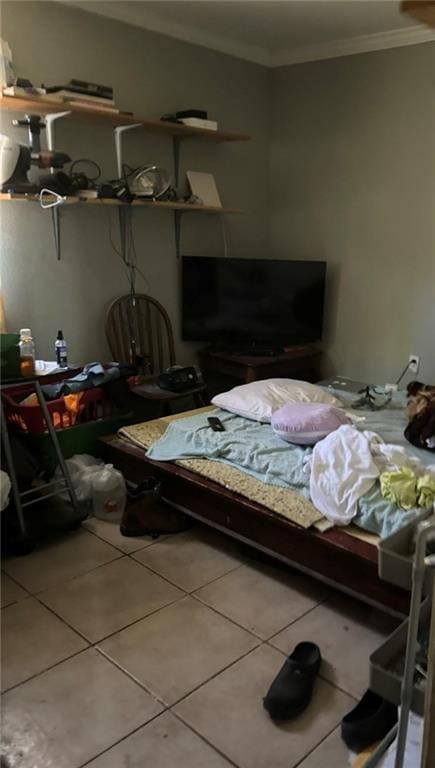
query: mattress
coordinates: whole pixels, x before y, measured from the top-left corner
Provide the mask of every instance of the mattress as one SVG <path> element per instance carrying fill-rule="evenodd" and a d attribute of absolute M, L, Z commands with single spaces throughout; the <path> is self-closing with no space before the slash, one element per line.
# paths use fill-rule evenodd
<path fill-rule="evenodd" d="M 236 468 L 218 461 L 204 459 L 186 459 L 176 460 L 176 464 L 203 476 L 248 499 L 257 502 L 266 508 L 306 529 L 317 523 L 321 525 L 326 520 L 309 500 L 305 498 L 299 493 L 290 489 L 267 484 Z M 150 421 L 120 428 L 118 435 L 122 438 L 145 450 L 149 449 L 155 442 L 161 438 L 170 423 L 176 419 L 184 418 L 209 411 L 216 410 L 214 406 L 208 406 L 203 408 L 164 417 Z"/>

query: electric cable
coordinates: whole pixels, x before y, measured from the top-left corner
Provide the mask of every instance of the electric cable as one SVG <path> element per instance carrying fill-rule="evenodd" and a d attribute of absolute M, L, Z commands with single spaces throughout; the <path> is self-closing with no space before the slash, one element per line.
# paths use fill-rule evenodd
<path fill-rule="evenodd" d="M 149 287 L 149 281 L 147 277 L 138 265 L 138 259 L 132 223 L 130 216 L 127 221 L 126 234 L 126 241 L 125 256 L 115 242 L 113 236 L 112 218 L 110 211 L 110 203 L 104 204 L 104 198 L 100 198 L 107 213 L 108 219 L 108 231 L 109 241 L 113 251 L 120 259 L 125 267 L 127 280 L 129 287 L 130 293 L 135 293 L 136 283 L 136 273 L 141 276 L 148 290 Z"/>
<path fill-rule="evenodd" d="M 73 178 L 75 176 L 84 176 L 89 182 L 94 183 L 101 177 L 101 168 L 97 162 L 89 158 L 80 158 L 73 161 L 70 166 L 69 173 L 70 178 Z M 92 176 L 83 172 L 84 171 L 75 172 L 74 169 L 79 163 L 90 165 L 94 167 L 96 171 L 96 175 Z"/>
<path fill-rule="evenodd" d="M 412 362 L 412 360 L 409 360 L 407 364 L 401 373 L 396 382 L 396 385 L 397 387 L 405 375 L 409 368 Z"/>

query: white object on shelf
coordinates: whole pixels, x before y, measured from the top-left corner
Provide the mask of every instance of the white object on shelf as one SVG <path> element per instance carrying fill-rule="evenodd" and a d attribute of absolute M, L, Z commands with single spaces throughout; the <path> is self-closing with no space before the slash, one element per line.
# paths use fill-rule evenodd
<path fill-rule="evenodd" d="M 3 88 L 3 96 L 7 96 L 11 97 L 20 98 L 45 97 L 46 92 L 44 88 L 40 88 L 32 86 L 26 87 L 15 86 L 10 86 Z"/>
<path fill-rule="evenodd" d="M 14 69 L 13 71 L 12 53 L 9 44 L 4 40 L 0 38 L 0 85 L 2 88 L 12 86 L 15 80 Z"/>
<path fill-rule="evenodd" d="M 181 119 L 181 123 L 187 126 L 192 127 L 202 128 L 203 129 L 217 131 L 218 129 L 218 125 L 217 121 L 192 117 L 186 118 Z"/>
<path fill-rule="evenodd" d="M 191 171 L 186 172 L 187 177 L 191 191 L 194 196 L 199 198 L 204 206 L 217 207 L 223 207 L 219 195 L 213 174 Z"/>

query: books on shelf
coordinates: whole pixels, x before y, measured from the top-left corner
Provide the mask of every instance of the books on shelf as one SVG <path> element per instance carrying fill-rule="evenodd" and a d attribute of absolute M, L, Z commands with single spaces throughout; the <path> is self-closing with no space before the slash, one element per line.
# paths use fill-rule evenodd
<path fill-rule="evenodd" d="M 113 99 L 113 87 L 92 83 L 88 81 L 84 81 L 72 78 L 69 83 L 64 86 L 65 88 L 79 93 L 100 96 L 106 98 Z"/>
<path fill-rule="evenodd" d="M 218 125 L 217 121 L 207 119 L 203 119 L 194 117 L 180 118 L 180 122 L 186 126 L 199 128 L 216 131 L 218 130 Z"/>
<path fill-rule="evenodd" d="M 98 190 L 94 189 L 80 189 L 75 191 L 74 195 L 78 197 L 80 201 L 81 200 L 93 200 L 98 198 L 99 197 Z"/>
<path fill-rule="evenodd" d="M 68 105 L 80 107 L 82 109 L 88 109 L 94 111 L 101 111 L 102 113 L 119 114 L 120 110 L 113 106 L 99 103 L 95 103 L 91 101 L 78 99 L 72 100 L 63 100 L 62 102 L 67 109 Z"/>
<path fill-rule="evenodd" d="M 86 101 L 93 104 L 100 104 L 114 107 L 115 103 L 113 98 L 109 98 L 80 93 L 66 89 L 61 89 L 61 90 L 46 94 L 45 98 L 48 100 L 59 101 L 79 101 L 83 102 Z"/>
<path fill-rule="evenodd" d="M 34 88 L 30 89 L 15 86 L 11 86 L 3 89 L 2 95 L 14 98 L 23 98 L 38 101 L 51 102 L 54 104 L 59 104 L 75 106 L 82 108 L 109 113 L 119 114 L 119 110 L 114 105 L 113 100 L 104 98 L 91 97 L 83 94 L 72 93 L 69 95 L 67 91 L 46 94 L 44 89 L 38 89 Z"/>
<path fill-rule="evenodd" d="M 45 97 L 46 92 L 44 88 L 29 87 L 11 86 L 3 87 L 2 94 L 4 96 L 23 98 L 30 98 L 34 97 L 38 98 Z"/>

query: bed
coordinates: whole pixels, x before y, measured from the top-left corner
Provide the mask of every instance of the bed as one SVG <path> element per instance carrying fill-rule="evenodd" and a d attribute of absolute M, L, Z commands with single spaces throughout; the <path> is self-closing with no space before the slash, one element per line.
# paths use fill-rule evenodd
<path fill-rule="evenodd" d="M 313 514 L 304 499 L 298 499 L 301 505 L 301 517 L 297 522 L 284 516 L 280 507 L 280 493 L 274 495 L 273 503 L 261 503 L 254 481 L 253 486 L 244 482 L 242 489 L 237 484 L 237 478 L 222 475 L 217 462 L 208 460 L 154 461 L 145 455 L 145 450 L 157 440 L 174 420 L 214 409 L 211 407 L 160 419 L 127 428 L 118 434 L 103 439 L 106 458 L 116 465 L 130 482 L 139 483 L 145 476 L 154 475 L 162 481 L 163 497 L 173 506 L 243 542 L 277 559 L 289 564 L 369 603 L 400 615 L 407 613 L 409 604 L 409 593 L 381 581 L 378 576 L 378 536 L 361 530 L 352 525 L 324 530 L 319 515 Z"/>

